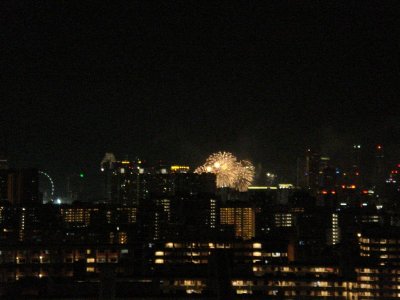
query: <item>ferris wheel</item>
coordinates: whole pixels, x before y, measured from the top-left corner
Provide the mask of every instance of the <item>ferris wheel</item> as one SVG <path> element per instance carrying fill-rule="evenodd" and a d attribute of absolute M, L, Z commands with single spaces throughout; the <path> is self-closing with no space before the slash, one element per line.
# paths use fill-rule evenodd
<path fill-rule="evenodd" d="M 39 169 L 38 173 L 48 180 L 48 181 L 50 184 L 50 199 L 52 200 L 54 199 L 55 187 L 54 182 L 50 175 L 47 173 L 43 171 L 40 171 Z"/>

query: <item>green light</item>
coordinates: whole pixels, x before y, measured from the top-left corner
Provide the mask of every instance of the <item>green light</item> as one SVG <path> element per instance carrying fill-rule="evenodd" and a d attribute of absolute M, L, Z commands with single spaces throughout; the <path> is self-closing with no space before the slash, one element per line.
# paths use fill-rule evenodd
<path fill-rule="evenodd" d="M 83 178 L 84 176 L 84 174 L 82 173 L 80 173 L 80 177 Z"/>

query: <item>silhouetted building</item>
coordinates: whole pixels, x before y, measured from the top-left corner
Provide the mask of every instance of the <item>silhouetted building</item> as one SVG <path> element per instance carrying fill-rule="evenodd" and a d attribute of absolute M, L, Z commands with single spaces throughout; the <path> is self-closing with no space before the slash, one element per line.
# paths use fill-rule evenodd
<path fill-rule="evenodd" d="M 189 167 L 180 165 L 173 165 L 159 164 L 154 167 L 144 166 L 140 160 L 131 161 L 126 160 L 122 161 L 116 161 L 111 163 L 111 168 L 107 169 L 105 165 L 102 168 L 108 181 L 108 176 L 107 171 L 111 175 L 109 184 L 107 180 L 106 186 L 109 190 L 107 201 L 112 204 L 137 206 L 142 201 L 155 198 L 182 196 L 194 196 L 202 194 L 206 194 L 210 195 L 215 194 L 216 189 L 215 184 L 215 175 L 207 173 L 199 174 L 189 172 Z"/>
<path fill-rule="evenodd" d="M 8 161 L 0 152 L 0 170 L 5 170 L 9 168 L 8 165 Z"/>
<path fill-rule="evenodd" d="M 3 201 L 8 200 L 8 177 L 9 173 L 8 170 L 6 170 L 0 169 L 0 201 Z"/>
<path fill-rule="evenodd" d="M 77 173 L 71 174 L 67 177 L 67 187 L 66 185 L 67 197 L 70 202 L 79 201 L 87 201 L 88 196 L 89 197 L 86 184 L 86 176 L 82 171 L 81 173 Z"/>
<path fill-rule="evenodd" d="M 373 178 L 372 183 L 375 188 L 374 189 L 377 193 L 378 194 L 382 194 L 384 191 L 385 182 L 386 178 L 387 171 L 386 169 L 385 162 L 384 149 L 382 145 L 377 145 L 375 148 L 375 157 L 373 174 Z"/>
<path fill-rule="evenodd" d="M 306 153 L 305 168 L 305 186 L 313 191 L 317 191 L 319 187 L 319 181 L 320 162 L 321 156 L 319 153 L 315 152 L 310 149 L 308 149 Z"/>
<path fill-rule="evenodd" d="M 116 161 L 116 159 L 113 153 L 105 153 L 105 155 L 103 159 L 100 164 L 100 169 L 103 174 L 104 179 L 103 177 L 104 182 L 103 187 L 103 196 L 106 201 L 106 202 L 111 203 L 112 201 L 112 185 L 111 180 L 113 172 L 113 165 Z"/>
<path fill-rule="evenodd" d="M 39 199 L 38 182 L 39 178 L 37 169 L 8 169 L 7 184 L 7 200 L 14 205 L 36 205 L 41 204 L 41 199 Z"/>
<path fill-rule="evenodd" d="M 353 184 L 358 188 L 362 187 L 364 183 L 363 178 L 365 176 L 364 172 L 365 172 L 364 166 L 362 164 L 362 148 L 360 144 L 354 144 L 352 150 L 352 158 L 351 167 L 347 175 L 349 180 L 351 184 Z"/>

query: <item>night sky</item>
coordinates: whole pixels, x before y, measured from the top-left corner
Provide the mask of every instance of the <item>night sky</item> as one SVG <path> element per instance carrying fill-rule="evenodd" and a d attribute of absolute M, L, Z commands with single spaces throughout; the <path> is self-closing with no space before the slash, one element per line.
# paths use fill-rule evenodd
<path fill-rule="evenodd" d="M 373 151 L 374 143 L 384 143 L 387 156 L 394 161 L 400 157 L 399 90 L 400 21 L 395 2 L 378 1 L 344 5 L 334 1 L 282 1 L 268 7 L 264 1 L 217 2 L 187 1 L 129 1 L 129 5 L 92 6 L 83 2 L 78 5 L 65 1 L 2 1 L 0 5 L 1 39 L 1 99 L 0 149 L 7 154 L 12 167 L 34 166 L 46 171 L 54 177 L 60 191 L 65 190 L 65 177 L 70 173 L 84 171 L 93 190 L 96 186 L 100 162 L 105 152 L 114 152 L 117 158 L 138 156 L 151 162 L 161 160 L 174 163 L 186 163 L 194 167 L 202 163 L 210 153 L 221 150 L 231 151 L 241 159 L 249 159 L 278 174 L 282 180 L 294 180 L 296 161 L 309 146 L 320 148 L 323 153 L 339 160 L 353 143 L 361 143 L 366 151 Z"/>

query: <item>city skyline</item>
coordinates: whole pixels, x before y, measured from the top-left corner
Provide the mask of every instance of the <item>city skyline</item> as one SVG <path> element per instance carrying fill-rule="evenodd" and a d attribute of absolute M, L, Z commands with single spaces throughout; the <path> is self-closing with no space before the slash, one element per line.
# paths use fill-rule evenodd
<path fill-rule="evenodd" d="M 390 153 L 388 153 L 384 145 L 380 144 L 371 145 L 367 148 L 359 144 L 354 144 L 345 148 L 342 152 L 332 156 L 320 151 L 321 147 L 310 148 L 304 149 L 302 156 L 296 157 L 294 163 L 291 167 L 289 176 L 284 173 L 280 173 L 281 168 L 274 169 L 265 167 L 262 163 L 247 160 L 254 169 L 251 183 L 255 184 L 268 185 L 269 178 L 267 178 L 267 174 L 273 175 L 275 184 L 280 183 L 290 183 L 298 186 L 306 172 L 305 164 L 308 151 L 318 153 L 318 158 L 327 161 L 327 167 L 335 168 L 342 173 L 350 172 L 356 163 L 366 181 L 365 186 L 371 186 L 376 166 L 376 151 L 381 150 L 383 174 L 386 178 L 390 178 L 390 171 L 396 168 L 400 161 Z M 68 171 L 63 170 L 63 176 L 58 176 L 39 166 L 35 161 L 21 168 L 28 168 L 36 167 L 43 175 L 40 181 L 47 185 L 49 180 L 44 177 L 51 177 L 53 188 L 56 187 L 56 192 L 54 196 L 61 197 L 65 197 L 67 192 L 69 178 L 78 177 L 84 177 L 85 183 L 85 187 L 93 200 L 101 196 L 99 188 L 101 186 L 103 169 L 101 166 L 102 161 L 98 160 L 96 165 L 91 166 L 87 165 L 78 166 Z M 203 164 L 207 157 L 204 157 L 202 162 L 197 165 L 182 160 L 176 161 L 160 160 L 148 160 L 144 158 L 133 155 L 118 155 L 113 157 L 118 161 L 128 161 L 133 162 L 139 159 L 146 166 L 152 168 L 161 165 L 171 166 L 172 165 L 187 165 L 189 172 L 197 172 L 196 170 L 202 168 L 207 172 Z M 18 169 L 22 167 L 5 160 L 7 168 Z M 357 158 L 355 158 L 354 149 L 358 150 Z M 105 153 L 110 154 L 114 155 L 114 153 Z"/>
<path fill-rule="evenodd" d="M 70 299 L 343 299 L 400 299 L 400 289 L 400 20 L 394 4 L 387 2 L 291 1 L 274 3 L 266 1 L 139 1 L 100 3 L 61 1 L 15 1 L 0 1 L 0 78 L 2 89 L 0 105 L 0 298 Z"/>
<path fill-rule="evenodd" d="M 275 171 L 288 180 L 294 180 L 296 160 L 309 147 L 320 147 L 322 152 L 332 157 L 346 151 L 353 144 L 360 144 L 367 149 L 377 144 L 385 145 L 386 152 L 394 162 L 400 155 L 398 115 L 398 23 L 389 5 L 357 4 L 347 6 L 322 4 L 307 7 L 300 4 L 281 4 L 274 6 L 238 3 L 227 6 L 177 3 L 154 5 L 135 2 L 126 7 L 76 9 L 73 4 L 25 5 L 6 3 L 2 15 L 6 26 L 2 29 L 5 39 L 2 66 L 5 91 L 0 130 L 1 150 L 6 153 L 11 164 L 19 167 L 30 166 L 32 162 L 53 175 L 58 181 L 76 170 L 95 170 L 105 152 L 113 152 L 119 156 L 129 155 L 142 157 L 151 161 L 164 160 L 199 165 L 209 153 L 225 150 Z"/>

